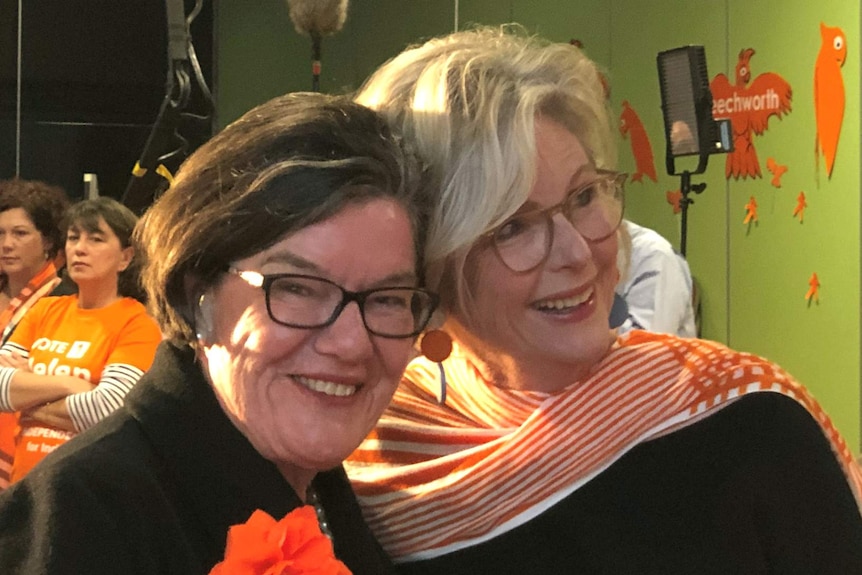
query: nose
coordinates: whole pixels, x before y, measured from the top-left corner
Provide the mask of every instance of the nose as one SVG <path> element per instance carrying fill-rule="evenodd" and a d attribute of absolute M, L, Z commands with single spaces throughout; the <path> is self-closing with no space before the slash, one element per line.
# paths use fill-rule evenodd
<path fill-rule="evenodd" d="M 315 340 L 315 348 L 321 354 L 337 356 L 345 361 L 359 361 L 373 354 L 373 346 L 371 340 L 371 336 L 365 327 L 358 303 L 354 301 L 347 304 L 333 323 L 326 327 L 322 328 Z"/>
<path fill-rule="evenodd" d="M 69 250 L 73 253 L 81 253 L 85 251 L 86 244 L 81 238 L 74 240 L 67 240 L 66 246 L 67 250 Z"/>
<path fill-rule="evenodd" d="M 552 228 L 553 232 L 552 241 L 547 264 L 555 268 L 568 267 L 580 267 L 590 260 L 592 253 L 590 245 L 567 218 L 562 213 L 556 213 L 552 219 Z"/>

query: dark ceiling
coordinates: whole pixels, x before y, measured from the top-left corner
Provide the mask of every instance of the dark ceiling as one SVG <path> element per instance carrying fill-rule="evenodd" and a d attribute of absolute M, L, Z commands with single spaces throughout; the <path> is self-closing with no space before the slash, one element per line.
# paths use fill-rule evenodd
<path fill-rule="evenodd" d="M 22 114 L 29 120 L 150 123 L 154 120 L 163 96 L 167 70 L 166 16 L 165 2 L 157 0 L 28 0 L 22 2 Z M 15 111 L 17 66 L 18 0 L 0 0 L 0 114 L 6 117 Z M 212 0 L 206 0 L 192 27 L 193 43 L 207 78 L 211 78 L 212 58 Z M 186 14 L 191 12 L 194 0 L 186 0 Z"/>

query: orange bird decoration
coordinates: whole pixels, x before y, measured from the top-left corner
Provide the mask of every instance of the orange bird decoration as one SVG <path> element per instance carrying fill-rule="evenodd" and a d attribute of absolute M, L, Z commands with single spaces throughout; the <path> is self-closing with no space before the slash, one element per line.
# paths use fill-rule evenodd
<path fill-rule="evenodd" d="M 753 135 L 762 135 L 767 128 L 769 118 L 773 116 L 780 118 L 791 111 L 792 90 L 790 84 L 779 75 L 771 72 L 761 74 L 752 81 L 750 61 L 755 52 L 751 47 L 740 51 L 736 68 L 735 84 L 731 84 L 726 75 L 718 74 L 712 81 L 710 85 L 713 96 L 713 117 L 718 118 L 730 118 L 733 131 L 734 151 L 727 155 L 725 170 L 727 179 L 733 178 L 761 177 L 761 171 L 753 141 Z"/>
<path fill-rule="evenodd" d="M 847 53 L 846 38 L 842 28 L 827 26 L 821 22 L 820 26 L 821 44 L 815 65 L 814 84 L 814 103 L 816 120 L 815 167 L 819 175 L 819 158 L 821 154 L 824 158 L 827 176 L 831 178 L 845 107 L 845 92 L 841 68 L 845 61 Z"/>
<path fill-rule="evenodd" d="M 646 131 L 637 113 L 625 99 L 622 103 L 622 111 L 620 115 L 620 124 L 619 129 L 623 138 L 630 136 L 631 149 L 636 163 L 636 169 L 631 178 L 631 182 L 641 182 L 644 175 L 650 178 L 653 182 L 657 182 L 657 178 L 652 147 Z"/>
<path fill-rule="evenodd" d="M 781 178 L 785 172 L 787 172 L 788 168 L 787 166 L 778 164 L 774 158 L 770 157 L 767 160 L 767 169 L 772 173 L 773 177 L 771 181 L 771 185 L 777 188 L 781 188 Z"/>
<path fill-rule="evenodd" d="M 812 273 L 812 275 L 809 280 L 809 288 L 805 296 L 805 298 L 810 304 L 812 300 L 819 303 L 819 294 L 820 282 L 818 277 L 816 273 Z"/>
<path fill-rule="evenodd" d="M 804 191 L 800 191 L 799 195 L 797 197 L 797 203 L 794 209 L 793 213 L 793 217 L 798 217 L 801 224 L 804 220 L 804 211 L 807 206 L 806 195 L 805 197 Z"/>
<path fill-rule="evenodd" d="M 743 221 L 743 224 L 750 224 L 752 221 L 757 223 L 758 219 L 757 210 L 758 206 L 755 197 L 751 195 L 749 202 L 745 206 L 746 211 L 746 215 Z"/>
<path fill-rule="evenodd" d="M 681 207 L 680 202 L 682 198 L 681 190 L 675 190 L 673 191 L 666 191 L 666 199 L 667 203 L 671 205 L 673 210 L 673 214 L 677 214 L 681 212 Z"/>

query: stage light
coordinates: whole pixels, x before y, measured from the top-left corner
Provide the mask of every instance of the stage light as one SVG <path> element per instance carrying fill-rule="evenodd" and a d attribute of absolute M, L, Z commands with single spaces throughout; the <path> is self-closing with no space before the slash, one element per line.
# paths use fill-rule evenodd
<path fill-rule="evenodd" d="M 729 119 L 715 119 L 712 114 L 713 101 L 709 83 L 704 46 L 685 46 L 660 52 L 657 58 L 666 143 L 666 163 L 668 175 L 681 175 L 681 198 L 680 203 L 682 224 L 680 246 L 681 253 L 685 256 L 687 235 L 687 208 L 693 201 L 689 196 L 690 192 L 701 193 L 706 187 L 706 183 L 691 185 L 691 174 L 700 174 L 705 172 L 710 154 L 731 152 L 733 147 L 732 128 Z M 693 170 L 676 171 L 676 157 L 697 156 L 697 167 Z"/>
<path fill-rule="evenodd" d="M 685 46 L 658 53 L 657 59 L 667 150 L 666 157 L 668 174 L 677 175 L 674 159 L 683 156 L 698 156 L 698 168 L 690 173 L 697 174 L 704 172 L 710 154 L 728 152 L 733 147 L 729 119 L 715 120 L 712 114 L 713 102 L 709 84 L 704 46 Z"/>

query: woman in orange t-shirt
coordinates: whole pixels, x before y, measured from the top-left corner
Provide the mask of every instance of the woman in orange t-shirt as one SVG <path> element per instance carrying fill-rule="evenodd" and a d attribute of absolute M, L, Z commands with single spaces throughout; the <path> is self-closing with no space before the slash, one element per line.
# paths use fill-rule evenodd
<path fill-rule="evenodd" d="M 69 202 L 63 189 L 38 181 L 12 179 L 0 182 L 0 266 L 3 270 L 0 279 L 0 344 L 5 343 L 25 313 L 42 297 L 51 293 L 60 282 L 54 263 L 63 241 L 60 224 Z M 0 491 L 8 487 L 15 447 L 15 435 L 18 421 L 17 414 L 4 412 L 0 414 Z"/>
<path fill-rule="evenodd" d="M 69 275 L 79 288 L 76 295 L 43 298 L 30 311 L 0 350 L 0 412 L 21 411 L 21 419 L 12 469 L 12 482 L 20 479 L 47 454 L 79 432 L 93 425 L 122 405 L 124 397 L 150 365 L 161 336 L 157 325 L 139 301 L 127 296 L 136 295 L 137 280 L 132 266 L 134 253 L 130 237 L 138 218 L 129 210 L 109 197 L 79 202 L 69 210 L 65 250 Z"/>

